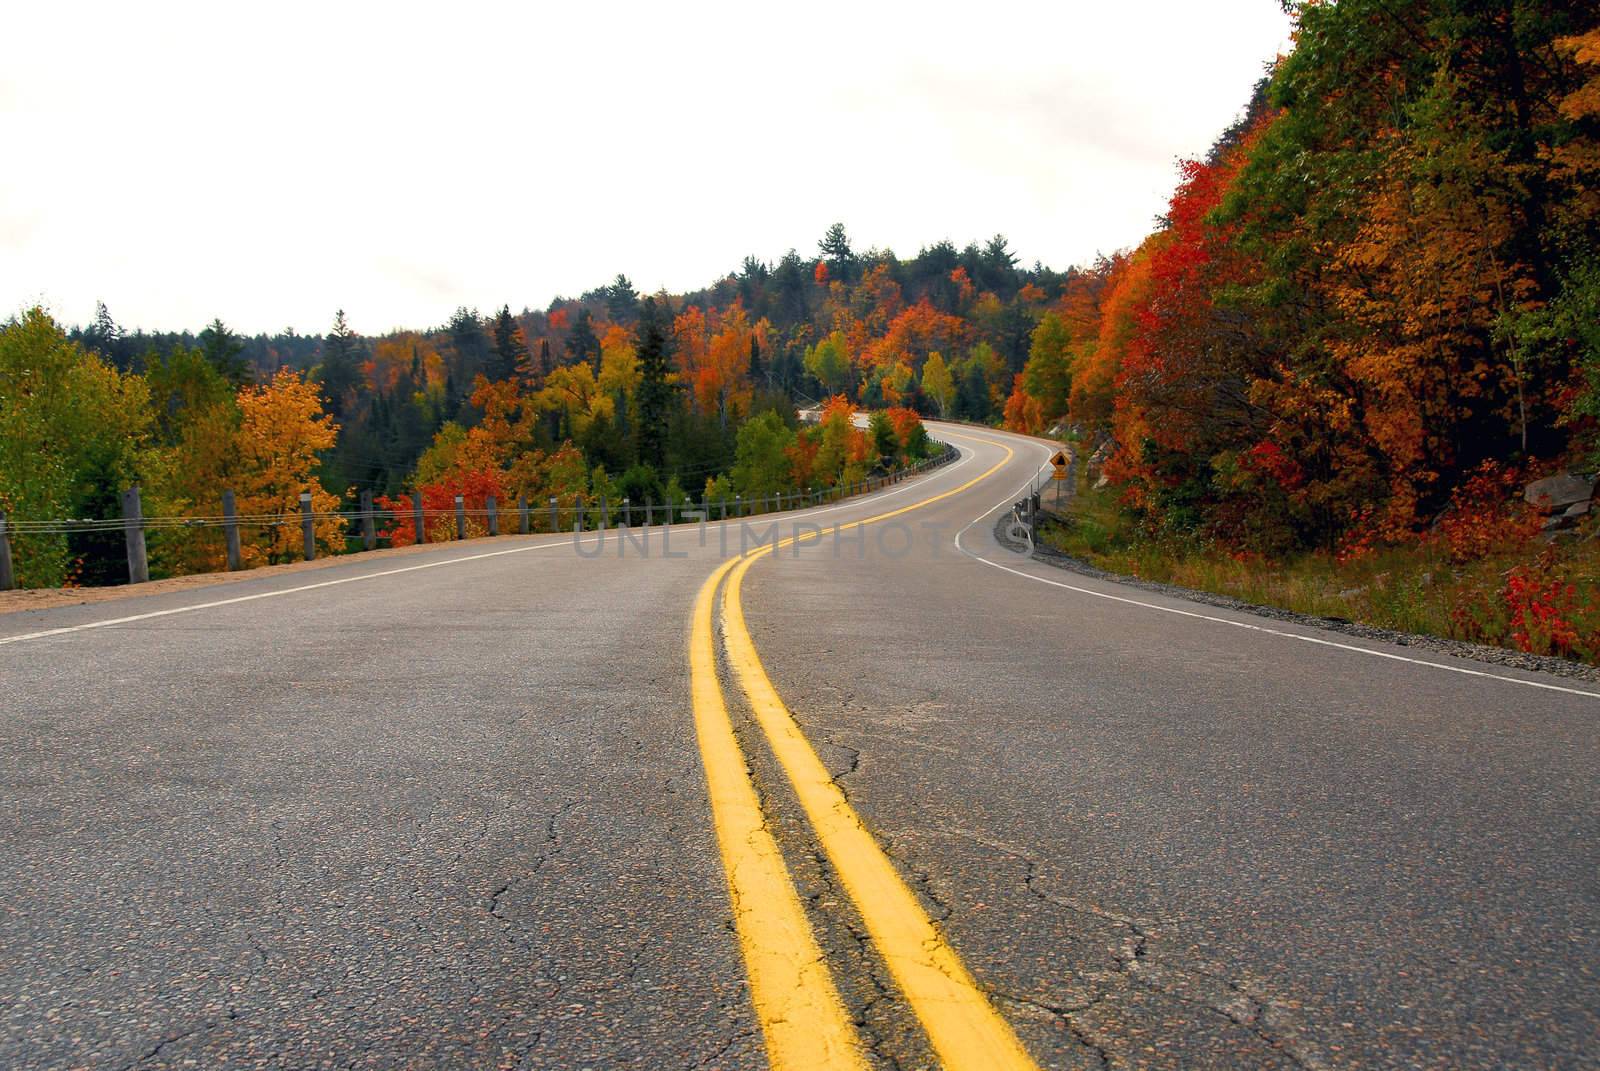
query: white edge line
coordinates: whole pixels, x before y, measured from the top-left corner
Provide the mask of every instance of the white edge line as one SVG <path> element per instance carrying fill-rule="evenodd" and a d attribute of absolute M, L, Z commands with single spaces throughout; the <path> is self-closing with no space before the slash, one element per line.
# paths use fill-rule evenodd
<path fill-rule="evenodd" d="M 965 548 L 960 539 L 966 532 L 1004 506 L 1006 499 L 970 521 L 955 537 L 954 543 L 957 550 L 973 560 L 1023 578 L 1092 597 L 1157 611 L 1369 656 L 1539 689 L 1600 700 L 1600 693 L 1411 657 L 1231 619 L 1112 594 L 1036 575 L 993 561 Z M 1031 476 L 1023 489 L 1033 482 Z"/>
<path fill-rule="evenodd" d="M 72 633 L 279 596 L 483 559 L 558 547 L 564 544 L 557 542 L 547 542 L 379 571 L 286 588 L 114 618 L 0 638 L 0 645 Z"/>

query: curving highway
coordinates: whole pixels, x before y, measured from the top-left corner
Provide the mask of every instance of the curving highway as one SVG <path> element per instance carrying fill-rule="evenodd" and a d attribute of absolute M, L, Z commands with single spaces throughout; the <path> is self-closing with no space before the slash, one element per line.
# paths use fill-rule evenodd
<path fill-rule="evenodd" d="M 647 541 L 543 536 L 470 543 L 89 606 L 0 615 L 0 1066 L 11 1068 L 1261 1068 L 1591 1066 L 1600 1044 L 1599 688 L 1255 618 L 1062 572 L 997 544 L 995 520 L 1046 461 L 1051 445 L 998 431 L 934 424 L 962 457 L 924 477 L 795 515 L 652 531 Z"/>

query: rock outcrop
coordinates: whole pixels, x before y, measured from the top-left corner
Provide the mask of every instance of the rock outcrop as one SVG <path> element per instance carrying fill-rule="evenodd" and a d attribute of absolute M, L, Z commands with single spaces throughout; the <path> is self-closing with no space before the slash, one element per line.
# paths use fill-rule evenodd
<path fill-rule="evenodd" d="M 1596 482 L 1594 478 L 1587 478 L 1569 473 L 1560 473 L 1549 477 L 1532 482 L 1525 487 L 1524 496 L 1526 501 L 1542 512 L 1548 514 L 1559 512 L 1569 507 L 1588 504 L 1593 498 Z"/>
<path fill-rule="evenodd" d="M 1570 540 L 1576 537 L 1574 530 L 1591 511 L 1597 482 L 1596 477 L 1563 472 L 1529 483 L 1524 490 L 1524 500 L 1546 517 L 1540 538 L 1547 542 L 1554 542 L 1563 538 Z"/>

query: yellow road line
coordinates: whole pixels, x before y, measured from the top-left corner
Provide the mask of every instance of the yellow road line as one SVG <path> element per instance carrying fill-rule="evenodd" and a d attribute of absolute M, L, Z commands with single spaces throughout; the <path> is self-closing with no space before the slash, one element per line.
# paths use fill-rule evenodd
<path fill-rule="evenodd" d="M 713 614 L 716 588 L 738 559 L 730 559 L 717 569 L 699 591 L 693 614 L 690 647 L 691 690 L 698 741 L 706 776 L 712 813 L 755 1012 L 763 1032 L 772 1071 L 866 1071 L 860 1041 L 840 998 L 775 841 L 765 824 L 758 798 L 731 723 L 717 677 L 714 649 Z"/>
<path fill-rule="evenodd" d="M 993 1007 L 832 778 L 771 683 L 748 633 L 740 599 L 743 577 L 758 558 L 791 543 L 792 539 L 760 548 L 735 563 L 725 588 L 723 607 L 724 642 L 730 662 L 769 741 L 842 884 L 858 910 L 869 935 L 926 1032 L 932 1046 L 946 1070 L 1038 1071 L 1008 1023 Z M 1010 448 L 1001 444 L 1007 455 L 983 474 L 953 489 L 857 523 L 870 524 L 914 510 L 960 493 L 996 472 L 1015 455 Z"/>

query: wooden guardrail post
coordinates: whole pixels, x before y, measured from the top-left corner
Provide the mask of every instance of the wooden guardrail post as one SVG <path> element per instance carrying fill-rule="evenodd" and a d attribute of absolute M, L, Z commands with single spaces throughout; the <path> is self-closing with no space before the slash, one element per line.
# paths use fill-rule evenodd
<path fill-rule="evenodd" d="M 457 494 L 454 499 L 456 530 L 456 540 L 462 540 L 466 539 L 466 524 L 463 494 Z"/>
<path fill-rule="evenodd" d="M 373 550 L 376 546 L 375 518 L 373 514 L 373 496 L 371 490 L 363 490 L 360 495 L 361 527 L 364 550 Z"/>
<path fill-rule="evenodd" d="M 531 520 L 530 509 L 527 496 L 524 494 L 519 496 L 518 502 L 520 534 L 529 534 L 531 530 Z"/>
<path fill-rule="evenodd" d="M 149 578 L 140 489 L 137 484 L 123 493 L 122 504 L 130 584 L 147 582 Z"/>
<path fill-rule="evenodd" d="M 560 532 L 558 498 L 555 496 L 550 496 L 548 505 L 550 517 L 551 532 L 556 533 Z"/>
<path fill-rule="evenodd" d="M 299 499 L 302 517 L 302 532 L 304 561 L 314 561 L 316 556 L 315 525 L 312 496 L 310 492 L 300 492 Z"/>
<path fill-rule="evenodd" d="M 15 586 L 15 582 L 7 516 L 4 511 L 0 511 L 0 590 L 12 590 Z"/>
<path fill-rule="evenodd" d="M 498 521 L 497 502 L 494 495 L 487 495 L 486 500 L 488 531 L 489 536 L 495 536 L 499 535 Z"/>
<path fill-rule="evenodd" d="M 235 492 L 231 489 L 223 489 L 222 496 L 223 522 L 226 548 L 226 567 L 228 571 L 239 571 L 242 567 L 242 553 L 236 507 Z"/>

